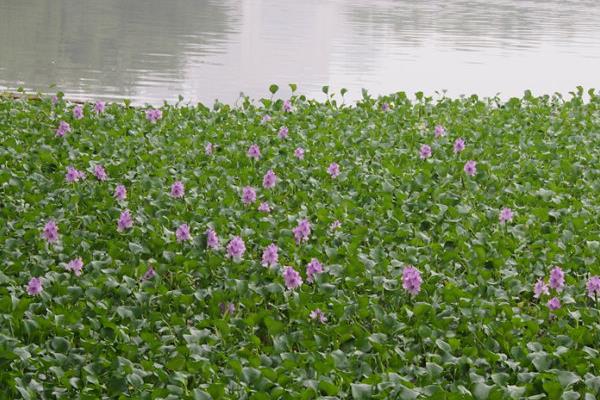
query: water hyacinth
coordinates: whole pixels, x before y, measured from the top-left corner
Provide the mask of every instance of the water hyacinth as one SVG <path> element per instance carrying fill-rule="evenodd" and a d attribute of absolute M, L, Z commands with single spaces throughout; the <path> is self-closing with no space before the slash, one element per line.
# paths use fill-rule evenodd
<path fill-rule="evenodd" d="M 191 241 L 192 238 L 190 233 L 190 229 L 188 225 L 186 224 L 181 224 L 176 230 L 176 236 L 177 242 Z"/>
<path fill-rule="evenodd" d="M 246 250 L 245 244 L 243 240 L 239 236 L 235 236 L 227 245 L 227 252 L 228 256 L 232 258 L 236 262 L 240 262 Z"/>
<path fill-rule="evenodd" d="M 73 117 L 78 120 L 82 119 L 84 117 L 84 113 L 83 108 L 81 105 L 78 105 L 73 108 Z"/>
<path fill-rule="evenodd" d="M 56 243 L 59 239 L 58 227 L 54 220 L 50 220 L 45 224 L 42 235 L 45 240 L 49 243 Z"/>
<path fill-rule="evenodd" d="M 435 138 L 439 138 L 445 135 L 446 133 L 446 132 L 445 128 L 441 125 L 436 125 L 434 130 Z"/>
<path fill-rule="evenodd" d="M 554 297 L 547 302 L 547 307 L 552 311 L 558 310 L 561 306 L 560 300 L 556 297 Z"/>
<path fill-rule="evenodd" d="M 543 279 L 540 279 L 535 283 L 534 288 L 534 298 L 538 299 L 543 295 L 549 295 L 549 288 L 547 284 L 545 283 Z"/>
<path fill-rule="evenodd" d="M 106 105 L 104 101 L 97 101 L 94 106 L 94 111 L 98 114 L 103 113 L 105 110 L 105 105 Z"/>
<path fill-rule="evenodd" d="M 297 148 L 296 148 L 294 152 L 294 156 L 300 160 L 303 160 L 305 152 L 303 148 L 299 147 Z"/>
<path fill-rule="evenodd" d="M 600 277 L 596 276 L 591 276 L 588 281 L 586 285 L 588 297 L 595 299 L 600 295 Z"/>
<path fill-rule="evenodd" d="M 465 148 L 465 142 L 462 138 L 458 138 L 454 143 L 453 148 L 454 153 L 458 153 L 462 152 Z"/>
<path fill-rule="evenodd" d="M 340 228 L 342 224 L 341 223 L 339 220 L 335 220 L 335 221 L 331 223 L 330 228 L 331 230 L 335 230 Z"/>
<path fill-rule="evenodd" d="M 390 106 L 389 103 L 383 103 L 381 106 L 382 111 L 386 112 L 390 110 Z"/>
<path fill-rule="evenodd" d="M 266 267 L 271 267 L 275 265 L 278 261 L 278 249 L 277 245 L 273 244 L 271 244 L 265 248 L 262 255 L 262 265 Z"/>
<path fill-rule="evenodd" d="M 124 210 L 126 211 L 121 212 L 117 225 L 117 230 L 118 232 L 122 232 L 133 227 L 133 221 L 129 210 Z"/>
<path fill-rule="evenodd" d="M 213 153 L 213 144 L 209 142 L 205 145 L 205 154 L 208 155 L 212 155 Z"/>
<path fill-rule="evenodd" d="M 266 174 L 264 175 L 263 180 L 263 187 L 267 189 L 273 188 L 276 185 L 277 177 L 273 170 L 268 170 Z"/>
<path fill-rule="evenodd" d="M 220 242 L 218 237 L 216 231 L 212 229 L 208 229 L 206 232 L 207 240 L 207 246 L 213 250 L 217 250 L 220 246 Z"/>
<path fill-rule="evenodd" d="M 66 269 L 69 270 L 73 272 L 75 276 L 79 277 L 81 275 L 84 264 L 81 257 L 79 257 L 70 261 L 67 265 Z"/>
<path fill-rule="evenodd" d="M 563 271 L 560 267 L 556 266 L 551 270 L 549 283 L 550 287 L 550 288 L 554 289 L 558 292 L 559 292 L 564 288 L 565 282 L 565 276 Z"/>
<path fill-rule="evenodd" d="M 266 213 L 270 213 L 271 211 L 270 205 L 266 202 L 261 202 L 258 208 L 258 211 Z"/>
<path fill-rule="evenodd" d="M 61 137 L 62 137 L 67 133 L 71 132 L 71 128 L 69 124 L 65 121 L 60 121 L 57 129 L 56 130 L 56 136 Z"/>
<path fill-rule="evenodd" d="M 94 168 L 94 174 L 96 178 L 100 181 L 106 181 L 108 177 L 106 172 L 103 166 L 98 164 Z"/>
<path fill-rule="evenodd" d="M 327 170 L 327 171 L 333 179 L 334 178 L 338 177 L 340 174 L 340 168 L 338 164 L 334 162 L 330 164 Z"/>
<path fill-rule="evenodd" d="M 306 271 L 307 277 L 307 281 L 311 283 L 314 281 L 314 275 L 318 273 L 322 273 L 323 271 L 323 267 L 321 263 L 315 258 L 312 258 L 310 262 L 308 263 Z"/>
<path fill-rule="evenodd" d="M 287 289 L 293 290 L 302 285 L 303 281 L 300 275 L 294 268 L 290 266 L 286 266 L 283 272 L 283 276 Z"/>
<path fill-rule="evenodd" d="M 309 315 L 310 319 L 314 320 L 318 320 L 319 322 L 323 324 L 327 322 L 327 319 L 323 311 L 318 308 L 314 309 L 316 310 L 311 311 Z"/>
<path fill-rule="evenodd" d="M 149 122 L 154 123 L 155 123 L 162 118 L 162 111 L 159 109 L 149 109 L 147 110 L 146 111 L 146 118 Z"/>
<path fill-rule="evenodd" d="M 283 104 L 283 110 L 286 112 L 291 112 L 292 110 L 292 104 L 290 100 L 288 99 L 289 100 L 285 100 Z"/>
<path fill-rule="evenodd" d="M 125 186 L 121 184 L 120 184 L 115 187 L 114 197 L 119 201 L 124 201 L 127 197 L 127 191 Z"/>
<path fill-rule="evenodd" d="M 271 116 L 269 114 L 265 114 L 262 118 L 261 120 L 261 124 L 263 124 L 263 125 L 269 122 L 270 120 L 271 122 Z"/>
<path fill-rule="evenodd" d="M 151 279 L 155 277 L 156 275 L 156 273 L 153 267 L 151 266 L 149 266 L 145 273 L 144 273 L 142 277 L 142 281 L 146 281 Z"/>
<path fill-rule="evenodd" d="M 504 224 L 506 222 L 511 222 L 513 218 L 513 213 L 511 209 L 506 207 L 504 207 L 501 211 L 499 215 L 499 220 L 501 224 Z"/>
<path fill-rule="evenodd" d="M 248 186 L 243 188 L 242 193 L 242 200 L 243 204 L 247 205 L 252 203 L 256 201 L 256 191 L 251 187 Z"/>
<path fill-rule="evenodd" d="M 475 176 L 476 172 L 476 163 L 474 160 L 470 160 L 466 162 L 464 166 L 464 171 L 467 175 L 471 176 Z"/>
<path fill-rule="evenodd" d="M 302 219 L 299 223 L 297 227 L 293 228 L 293 234 L 297 243 L 299 244 L 300 243 L 308 240 L 311 233 L 311 227 L 310 222 L 306 219 Z"/>
<path fill-rule="evenodd" d="M 423 160 L 427 159 L 427 158 L 431 157 L 432 153 L 431 147 L 429 145 L 423 144 L 420 149 L 419 154 L 420 158 Z"/>
<path fill-rule="evenodd" d="M 85 178 L 85 174 L 82 172 L 71 166 L 67 166 L 67 172 L 65 175 L 65 180 L 69 183 L 74 183 Z"/>
<path fill-rule="evenodd" d="M 289 130 L 288 129 L 286 126 L 282 126 L 279 130 L 278 132 L 278 136 L 280 139 L 284 139 L 288 137 Z"/>
<path fill-rule="evenodd" d="M 235 311 L 235 305 L 232 303 L 225 303 L 221 302 L 219 305 L 219 308 L 222 315 L 228 315 L 226 314 L 232 315 Z"/>
<path fill-rule="evenodd" d="M 177 181 L 172 184 L 170 193 L 171 197 L 176 198 L 183 198 L 185 193 L 185 188 L 183 182 L 179 181 Z"/>
<path fill-rule="evenodd" d="M 406 266 L 403 270 L 402 276 L 403 288 L 413 296 L 417 295 L 420 291 L 422 280 L 420 272 L 412 266 Z"/>
<path fill-rule="evenodd" d="M 258 160 L 259 159 L 261 155 L 259 146 L 256 144 L 252 144 L 249 148 L 247 152 L 247 156 L 256 160 Z"/>
<path fill-rule="evenodd" d="M 32 277 L 29 282 L 28 282 L 27 289 L 26 289 L 28 294 L 32 296 L 40 294 L 43 290 L 43 285 L 41 279 L 37 277 Z"/>

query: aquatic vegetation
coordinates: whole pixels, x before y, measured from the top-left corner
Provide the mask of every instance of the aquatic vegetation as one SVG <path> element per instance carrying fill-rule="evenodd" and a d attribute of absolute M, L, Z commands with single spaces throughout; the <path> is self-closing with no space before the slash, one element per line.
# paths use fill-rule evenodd
<path fill-rule="evenodd" d="M 287 106 L 281 99 L 242 100 L 236 105 L 163 105 L 159 110 L 122 104 L 81 104 L 81 119 L 61 96 L 36 101 L 0 98 L 0 251 L 0 397 L 33 399 L 120 398 L 163 399 L 421 399 L 593 399 L 600 395 L 600 306 L 600 96 L 579 90 L 569 95 L 513 98 L 429 98 L 419 93 L 413 100 L 402 93 L 372 99 L 367 93 L 357 104 L 347 105 L 329 94 L 324 103 L 293 94 Z"/>

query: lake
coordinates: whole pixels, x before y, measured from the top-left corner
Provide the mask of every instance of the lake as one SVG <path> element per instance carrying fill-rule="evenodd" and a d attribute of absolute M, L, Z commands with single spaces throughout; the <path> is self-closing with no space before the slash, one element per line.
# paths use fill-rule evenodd
<path fill-rule="evenodd" d="M 0 0 L 0 89 L 13 90 L 18 87 L 44 92 L 64 91 L 72 99 L 130 99 L 135 103 L 161 104 L 162 100 L 176 101 L 180 94 L 187 101 L 211 103 L 216 99 L 233 104 L 242 92 L 255 98 L 269 95 L 268 84 L 297 83 L 300 93 L 322 99 L 321 87 L 328 84 L 333 90 L 348 89 L 347 99 L 359 98 L 363 87 L 374 95 L 398 91 L 434 93 L 445 89 L 450 96 L 466 94 L 518 96 L 530 88 L 535 94 L 572 91 L 578 85 L 600 89 L 600 1 L 548 0 L 427 0 L 246 0 Z"/>

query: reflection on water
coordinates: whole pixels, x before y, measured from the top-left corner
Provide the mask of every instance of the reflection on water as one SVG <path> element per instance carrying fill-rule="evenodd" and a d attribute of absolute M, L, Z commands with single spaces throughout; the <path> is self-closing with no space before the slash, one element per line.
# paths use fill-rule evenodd
<path fill-rule="evenodd" d="M 254 97 L 266 95 L 269 83 L 297 83 L 302 93 L 319 97 L 322 85 L 350 89 L 348 97 L 357 99 L 363 86 L 373 93 L 449 90 L 448 94 L 519 95 L 528 88 L 536 92 L 570 91 L 577 85 L 600 88 L 600 0 L 301 0 L 2 0 L 0 4 L 0 88 L 13 89 L 21 85 L 30 89 L 48 92 L 52 83 L 73 98 L 131 98 L 137 103 L 175 100 L 180 93 L 186 100 L 210 102 L 217 98 L 228 102 L 235 101 L 241 91 Z"/>

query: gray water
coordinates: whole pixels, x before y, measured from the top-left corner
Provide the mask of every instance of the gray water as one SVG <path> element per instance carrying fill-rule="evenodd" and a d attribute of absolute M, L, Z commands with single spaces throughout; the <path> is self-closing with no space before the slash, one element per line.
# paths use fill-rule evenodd
<path fill-rule="evenodd" d="M 254 98 L 268 96 L 268 84 L 298 83 L 299 92 L 322 99 L 321 86 L 327 85 L 336 90 L 348 88 L 346 98 L 357 99 L 363 87 L 373 94 L 383 94 L 397 91 L 434 93 L 445 90 L 452 96 L 467 94 L 517 96 L 529 88 L 535 93 L 570 92 L 578 85 L 600 89 L 600 0 L 227 0 L 0 0 L 0 89 L 24 88 L 49 93 L 60 90 L 73 99 L 132 99 L 134 103 L 174 101 L 181 95 L 188 101 L 211 103 L 217 98 L 224 102 L 234 102 L 242 92 Z"/>

